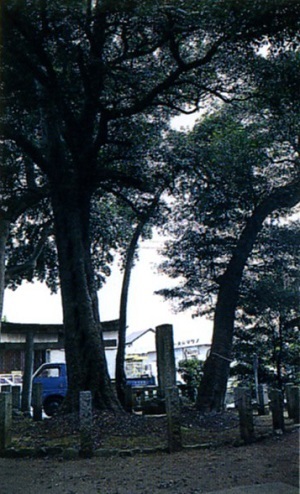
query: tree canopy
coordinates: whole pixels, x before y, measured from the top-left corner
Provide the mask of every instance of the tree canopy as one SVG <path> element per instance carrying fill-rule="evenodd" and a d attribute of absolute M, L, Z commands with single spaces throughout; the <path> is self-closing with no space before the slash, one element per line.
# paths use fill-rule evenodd
<path fill-rule="evenodd" d="M 104 352 L 96 291 L 97 285 L 91 253 L 93 235 L 91 219 L 94 196 L 105 197 L 101 191 L 114 192 L 119 188 L 151 194 L 161 179 L 161 170 L 154 158 L 147 151 L 152 138 L 176 113 L 195 111 L 208 100 L 216 96 L 225 101 L 239 99 L 251 93 L 253 82 L 251 75 L 258 48 L 266 39 L 276 39 L 279 47 L 290 41 L 299 18 L 299 6 L 292 1 L 274 0 L 236 2 L 221 0 L 217 2 L 186 0 L 175 2 L 138 2 L 134 0 L 79 2 L 9 0 L 2 4 L 3 32 L 2 40 L 3 68 L 3 100 L 1 116 L 2 139 L 20 153 L 23 161 L 28 160 L 48 187 L 53 217 L 61 287 L 65 334 L 65 345 L 68 368 L 69 391 L 66 403 L 70 409 L 78 407 L 78 391 L 88 389 L 92 391 L 94 403 L 99 408 L 118 407 L 109 382 Z"/>
<path fill-rule="evenodd" d="M 236 329 L 234 340 L 233 352 L 236 363 L 231 369 L 231 373 L 243 381 L 247 380 L 251 382 L 253 377 L 253 371 L 252 366 L 254 353 L 258 358 L 258 376 L 260 381 L 281 388 L 288 382 L 298 383 L 299 377 L 299 329 L 300 323 L 299 300 L 299 225 L 299 221 L 283 225 L 270 224 L 262 237 L 255 257 L 256 261 L 250 263 L 242 284 L 237 314 Z"/>
<path fill-rule="evenodd" d="M 244 270 L 266 220 L 270 216 L 284 215 L 300 202 L 299 163 L 299 104 L 293 104 L 295 75 L 293 65 L 279 63 L 280 59 L 299 60 L 287 45 L 284 50 L 258 60 L 258 67 L 255 73 L 257 99 L 223 108 L 198 123 L 188 136 L 175 134 L 169 144 L 174 150 L 174 160 L 183 170 L 175 189 L 176 201 L 172 210 L 169 232 L 173 237 L 164 250 L 167 260 L 162 266 L 163 270 L 179 280 L 177 287 L 160 292 L 165 296 L 177 300 L 181 308 L 193 307 L 196 314 L 214 313 L 214 329 L 211 354 L 206 363 L 198 397 L 198 406 L 202 409 L 219 409 L 223 406 L 230 363 L 235 315 Z M 280 103 L 274 99 L 274 88 L 271 83 L 270 93 L 262 82 L 267 68 L 277 85 Z M 281 70 L 286 70 L 289 65 L 291 82 L 281 87 Z M 286 82 L 290 80 L 285 71 Z"/>

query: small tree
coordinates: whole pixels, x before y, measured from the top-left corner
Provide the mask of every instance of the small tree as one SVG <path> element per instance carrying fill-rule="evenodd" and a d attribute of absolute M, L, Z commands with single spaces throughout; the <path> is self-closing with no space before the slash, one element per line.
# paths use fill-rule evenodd
<path fill-rule="evenodd" d="M 187 386 L 187 391 L 188 397 L 192 400 L 190 401 L 195 401 L 196 390 L 199 386 L 203 375 L 203 362 L 195 358 L 190 358 L 179 361 L 178 366 L 178 371 Z"/>

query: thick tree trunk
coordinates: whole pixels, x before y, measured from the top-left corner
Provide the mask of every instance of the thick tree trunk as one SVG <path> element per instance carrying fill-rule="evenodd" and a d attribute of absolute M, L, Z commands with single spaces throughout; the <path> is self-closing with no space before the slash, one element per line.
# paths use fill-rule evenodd
<path fill-rule="evenodd" d="M 231 359 L 231 355 L 235 312 L 238 296 L 238 277 L 232 280 L 230 274 L 227 269 L 228 274 L 220 286 L 215 312 L 212 344 L 210 354 L 204 365 L 204 372 L 198 392 L 196 405 L 199 410 L 203 412 L 208 412 L 214 410 L 218 411 L 223 410 Z"/>
<path fill-rule="evenodd" d="M 204 374 L 198 392 L 196 406 L 201 412 L 218 411 L 223 410 L 229 372 L 233 339 L 235 314 L 239 295 L 239 290 L 245 265 L 265 219 L 275 210 L 294 206 L 300 201 L 300 191 L 299 182 L 295 181 L 274 191 L 259 204 L 248 219 L 239 239 L 227 268 L 220 281 L 218 297 L 215 311 L 213 336 L 210 354 L 204 365 Z"/>
<path fill-rule="evenodd" d="M 83 192 L 79 193 L 75 187 L 60 187 L 55 184 L 52 193 L 52 197 L 59 264 L 65 336 L 65 348 L 68 373 L 68 393 L 64 408 L 74 410 L 78 409 L 79 391 L 90 390 L 92 394 L 94 406 L 100 409 L 115 409 L 120 407 L 111 386 L 106 361 L 101 328 L 99 317 L 97 294 L 95 287 L 90 252 L 89 225 L 90 203 L 90 195 Z"/>

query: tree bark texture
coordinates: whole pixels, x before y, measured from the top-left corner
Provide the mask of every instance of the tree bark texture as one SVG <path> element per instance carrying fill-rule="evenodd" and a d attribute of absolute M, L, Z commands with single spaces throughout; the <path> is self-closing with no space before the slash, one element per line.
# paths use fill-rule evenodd
<path fill-rule="evenodd" d="M 214 319 L 214 326 L 212 344 L 210 354 L 204 365 L 204 374 L 198 392 L 196 406 L 201 412 L 218 411 L 223 410 L 230 366 L 234 329 L 235 313 L 239 296 L 239 291 L 245 265 L 260 231 L 267 216 L 276 210 L 283 208 L 290 208 L 296 205 L 300 199 L 300 189 L 298 180 L 284 186 L 280 187 L 265 198 L 261 202 L 253 211 L 251 216 L 249 217 L 238 241 L 227 268 L 220 281 Z"/>
<path fill-rule="evenodd" d="M 111 386 L 106 361 L 98 307 L 97 291 L 95 287 L 90 252 L 89 223 L 90 201 L 90 194 L 83 191 L 79 191 L 77 187 L 64 187 L 56 183 L 52 190 L 52 197 L 61 286 L 65 335 L 65 349 L 68 374 L 68 393 L 65 405 L 66 409 L 77 410 L 79 405 L 79 391 L 91 390 L 94 406 L 101 409 L 114 409 L 119 407 L 116 397 Z"/>

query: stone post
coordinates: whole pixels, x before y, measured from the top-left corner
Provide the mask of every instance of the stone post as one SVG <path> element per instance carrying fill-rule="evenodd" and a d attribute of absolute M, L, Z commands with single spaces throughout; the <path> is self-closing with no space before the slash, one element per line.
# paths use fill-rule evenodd
<path fill-rule="evenodd" d="M 291 419 L 295 418 L 294 417 L 294 403 L 293 401 L 294 395 L 292 392 L 293 383 L 287 383 L 285 386 L 285 392 L 287 407 L 288 417 Z"/>
<path fill-rule="evenodd" d="M 90 391 L 80 391 L 80 408 L 79 412 L 80 422 L 80 453 L 82 457 L 87 458 L 92 457 L 93 451 L 92 428 L 92 395 Z"/>
<path fill-rule="evenodd" d="M 18 411 L 20 410 L 21 406 L 21 390 L 20 386 L 16 385 L 17 386 L 12 386 L 12 409 Z"/>
<path fill-rule="evenodd" d="M 292 417 L 294 421 L 295 424 L 299 424 L 300 420 L 300 390 L 299 386 L 292 386 L 291 389 L 292 407 L 293 405 L 292 412 Z"/>
<path fill-rule="evenodd" d="M 173 331 L 173 326 L 168 324 L 164 324 L 156 327 L 156 346 L 157 360 L 158 382 L 158 392 L 159 398 L 165 398 L 165 388 L 167 387 L 176 385 L 176 377 L 175 358 L 174 354 Z"/>
<path fill-rule="evenodd" d="M 42 396 L 43 398 L 43 384 L 41 383 L 35 383 L 33 384 L 32 395 L 33 417 L 34 422 L 35 421 L 41 421 L 42 419 L 42 415 L 43 401 Z"/>
<path fill-rule="evenodd" d="M 181 434 L 180 413 L 180 407 L 179 392 L 177 386 L 167 386 L 165 389 L 166 411 L 167 416 L 168 438 L 168 450 L 170 453 L 182 450 L 182 438 Z"/>
<path fill-rule="evenodd" d="M 176 373 L 174 349 L 173 336 L 173 326 L 167 324 L 156 327 L 156 345 L 157 355 L 159 395 L 159 399 L 165 399 L 168 428 L 168 446 L 169 452 L 179 451 L 182 447 L 180 423 L 180 402 L 178 390 L 176 384 Z"/>
<path fill-rule="evenodd" d="M 11 393 L 12 386 L 8 384 L 3 384 L 1 387 L 1 392 L 10 393 Z"/>
<path fill-rule="evenodd" d="M 254 433 L 253 414 L 251 402 L 251 390 L 247 388 L 238 387 L 239 395 L 238 406 L 240 425 L 240 434 L 243 441 L 248 444 L 254 440 Z"/>
<path fill-rule="evenodd" d="M 12 397 L 11 393 L 0 393 L 0 450 L 3 450 L 10 446 L 11 442 L 12 426 Z"/>
<path fill-rule="evenodd" d="M 259 362 L 257 353 L 256 355 L 255 353 L 253 356 L 253 366 L 254 374 L 255 388 L 256 400 L 258 407 L 259 405 L 259 390 L 258 371 L 258 366 L 259 368 L 258 362 Z"/>
<path fill-rule="evenodd" d="M 300 416 L 299 407 L 299 398 L 300 389 L 298 386 L 294 386 L 292 383 L 288 383 L 285 387 L 286 398 L 287 404 L 288 418 L 293 419 L 296 424 L 298 424 L 300 419 L 299 414 Z"/>
<path fill-rule="evenodd" d="M 271 403 L 270 405 L 272 413 L 273 428 L 274 432 L 278 432 L 279 431 L 283 432 L 284 430 L 284 419 L 283 398 L 282 393 L 280 390 L 276 389 L 271 389 L 269 395 L 270 393 L 270 397 Z"/>
<path fill-rule="evenodd" d="M 268 395 L 266 385 L 260 384 L 258 386 L 258 414 L 261 415 L 268 415 L 269 412 L 268 407 Z"/>
<path fill-rule="evenodd" d="M 236 409 L 239 409 L 240 402 L 242 394 L 242 390 L 245 389 L 240 386 L 238 386 L 234 388 L 234 404 Z"/>

